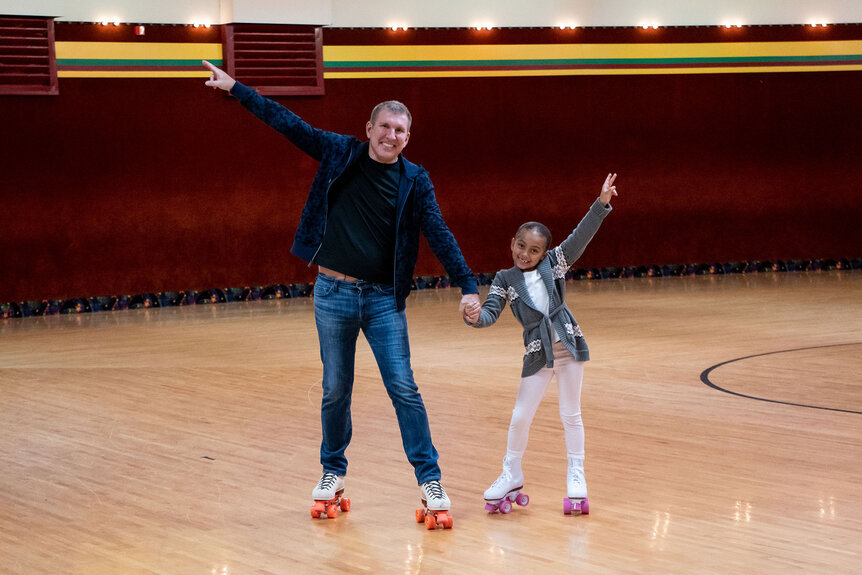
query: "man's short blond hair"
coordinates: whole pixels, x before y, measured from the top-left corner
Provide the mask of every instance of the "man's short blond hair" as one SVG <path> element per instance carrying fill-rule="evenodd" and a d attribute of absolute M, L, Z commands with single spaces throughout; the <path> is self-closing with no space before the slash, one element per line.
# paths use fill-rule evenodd
<path fill-rule="evenodd" d="M 405 104 L 395 100 L 388 100 L 390 101 L 381 102 L 372 109 L 370 120 L 371 124 L 374 125 L 379 114 L 383 109 L 394 114 L 405 115 L 408 119 L 408 132 L 412 124 L 412 116 Z"/>

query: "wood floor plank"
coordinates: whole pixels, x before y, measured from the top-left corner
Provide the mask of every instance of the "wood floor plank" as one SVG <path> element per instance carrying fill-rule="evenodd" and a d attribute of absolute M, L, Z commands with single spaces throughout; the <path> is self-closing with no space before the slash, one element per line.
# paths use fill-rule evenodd
<path fill-rule="evenodd" d="M 414 372 L 427 407 L 455 519 L 454 530 L 428 532 L 412 518 L 419 494 L 404 455 L 394 413 L 366 342 L 360 340 L 353 408 L 354 430 L 346 492 L 354 508 L 333 520 L 310 519 L 310 491 L 318 478 L 320 369 L 312 302 L 309 298 L 5 320 L 0 325 L 0 572 L 18 574 L 69 573 L 214 574 L 493 572 L 554 573 L 856 573 L 862 550 L 862 272 L 816 272 L 570 282 L 568 300 L 589 342 L 592 360 L 586 367 L 583 400 L 591 513 L 583 517 L 564 516 L 565 450 L 553 383 L 534 420 L 524 466 L 529 505 L 504 516 L 483 511 L 482 492 L 498 474 L 519 379 L 521 330 L 508 310 L 493 328 L 474 331 L 457 316 L 457 290 L 416 291 L 407 302 Z M 709 368 L 708 381 L 733 395 L 705 385 L 700 376 Z"/>

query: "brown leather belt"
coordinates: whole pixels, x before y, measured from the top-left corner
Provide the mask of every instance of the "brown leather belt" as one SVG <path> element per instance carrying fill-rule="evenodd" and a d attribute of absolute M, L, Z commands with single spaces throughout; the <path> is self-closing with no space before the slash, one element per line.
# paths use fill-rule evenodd
<path fill-rule="evenodd" d="M 353 282 L 359 281 L 359 279 L 354 277 L 343 274 L 322 266 L 318 266 L 319 272 L 324 275 L 332 278 L 344 281 Z"/>

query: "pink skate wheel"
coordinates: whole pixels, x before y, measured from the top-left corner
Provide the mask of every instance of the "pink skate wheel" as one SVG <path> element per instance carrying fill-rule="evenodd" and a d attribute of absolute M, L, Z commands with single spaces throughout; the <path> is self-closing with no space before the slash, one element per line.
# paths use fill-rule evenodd
<path fill-rule="evenodd" d="M 581 504 L 581 513 L 584 514 L 589 514 L 589 503 L 587 498 L 585 498 Z"/>
<path fill-rule="evenodd" d="M 567 497 L 565 498 L 564 499 L 563 506 L 564 514 L 569 515 L 572 513 L 573 509 L 572 501 Z"/>
<path fill-rule="evenodd" d="M 525 494 L 521 493 L 519 493 L 515 500 L 516 503 L 521 506 L 525 506 L 528 505 L 529 501 L 529 496 Z"/>
<path fill-rule="evenodd" d="M 512 509 L 512 505 L 510 501 L 507 499 L 505 499 L 500 502 L 499 507 L 499 511 L 504 514 L 508 514 L 510 513 Z"/>
<path fill-rule="evenodd" d="M 497 505 L 493 504 L 494 503 L 487 502 L 485 506 L 485 511 L 492 512 L 496 512 L 497 510 Z"/>

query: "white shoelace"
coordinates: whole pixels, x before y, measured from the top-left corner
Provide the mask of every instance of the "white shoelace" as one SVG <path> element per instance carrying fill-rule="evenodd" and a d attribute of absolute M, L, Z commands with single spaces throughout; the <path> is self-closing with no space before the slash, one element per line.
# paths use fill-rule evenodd
<path fill-rule="evenodd" d="M 569 470 L 570 474 L 570 481 L 577 485 L 581 485 L 582 483 L 581 479 L 581 475 L 578 471 L 577 465 L 572 465 Z"/>
<path fill-rule="evenodd" d="M 498 486 L 506 482 L 511 481 L 512 476 L 509 470 L 507 468 L 495 481 L 492 486 L 493 487 Z"/>

